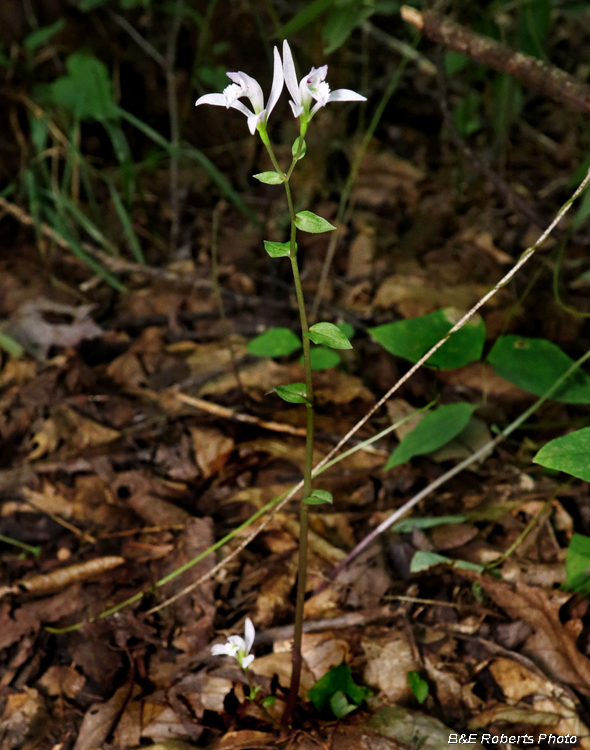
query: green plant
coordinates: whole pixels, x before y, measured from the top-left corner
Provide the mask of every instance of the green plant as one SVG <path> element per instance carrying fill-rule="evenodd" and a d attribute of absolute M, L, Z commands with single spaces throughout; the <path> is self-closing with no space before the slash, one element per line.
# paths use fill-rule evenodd
<path fill-rule="evenodd" d="M 342 663 L 331 669 L 322 677 L 318 680 L 308 692 L 307 696 L 319 712 L 329 707 L 334 716 L 339 719 L 353 711 L 373 694 L 368 688 L 355 684 L 349 665 Z"/>
<path fill-rule="evenodd" d="M 309 327 L 298 265 L 296 236 L 297 230 L 314 234 L 331 231 L 336 228 L 323 218 L 307 210 L 296 212 L 290 186 L 290 178 L 299 160 L 305 157 L 306 149 L 305 137 L 309 124 L 317 112 L 330 101 L 364 101 L 365 97 L 347 89 L 332 91 L 326 81 L 327 65 L 313 70 L 298 82 L 294 61 L 287 41 L 283 45 L 283 60 L 275 46 L 273 80 L 269 99 L 265 105 L 263 91 L 257 81 L 243 72 L 227 73 L 232 83 L 220 94 L 207 94 L 197 100 L 196 105 L 208 104 L 236 109 L 246 116 L 251 135 L 258 133 L 267 151 L 274 169 L 253 176 L 267 185 L 284 185 L 290 218 L 290 237 L 287 243 L 265 241 L 265 249 L 271 258 L 286 258 L 290 260 L 300 319 L 305 375 L 305 382 L 279 386 L 274 390 L 284 401 L 305 405 L 307 426 L 305 464 L 300 516 L 299 562 L 291 681 L 289 694 L 282 722 L 287 725 L 294 710 L 299 688 L 302 662 L 301 647 L 304 602 L 306 589 L 308 514 L 309 506 L 333 501 L 329 492 L 312 489 L 312 468 L 314 437 L 314 401 L 312 375 L 311 343 L 334 349 L 351 349 L 352 345 L 343 331 L 331 322 L 319 322 Z M 285 83 L 291 96 L 290 104 L 293 114 L 299 121 L 299 134 L 292 146 L 292 161 L 287 170 L 283 170 L 278 162 L 267 132 L 267 120 L 278 100 Z M 259 354 L 287 354 L 299 346 L 299 338 L 284 329 L 274 329 L 250 343 L 250 349 Z M 239 100 L 247 97 L 252 107 L 251 111 Z"/>

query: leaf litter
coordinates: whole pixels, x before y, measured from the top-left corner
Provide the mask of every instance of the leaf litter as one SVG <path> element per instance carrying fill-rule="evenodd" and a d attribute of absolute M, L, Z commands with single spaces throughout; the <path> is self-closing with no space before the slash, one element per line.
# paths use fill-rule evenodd
<path fill-rule="evenodd" d="M 41 547 L 37 557 L 3 541 L 0 613 L 2 747 L 36 749 L 146 746 L 182 750 L 200 743 L 228 749 L 277 746 L 269 719 L 248 699 L 243 673 L 211 657 L 210 646 L 219 635 L 241 632 L 244 617 L 251 616 L 261 637 L 252 667 L 257 685 L 277 698 L 276 719 L 290 677 L 289 637 L 263 638 L 292 623 L 298 524 L 291 505 L 211 580 L 166 604 L 212 570 L 216 558 L 207 556 L 163 585 L 156 585 L 300 479 L 304 450 L 302 436 L 272 428 L 280 424 L 302 429 L 302 413 L 265 394 L 269 389 L 304 379 L 298 359 L 249 359 L 247 341 L 273 325 L 294 326 L 294 308 L 281 292 L 269 292 L 257 240 L 228 209 L 228 225 L 220 231 L 221 281 L 228 303 L 228 321 L 219 321 L 216 298 L 205 286 L 189 292 L 161 278 L 146 286 L 133 279 L 106 316 L 86 301 L 78 304 L 41 281 L 43 268 L 34 248 L 2 267 L 0 305 L 6 332 L 26 349 L 23 360 L 3 356 L 0 374 L 0 533 L 10 540 Z M 485 361 L 446 371 L 423 370 L 365 430 L 365 438 L 438 395 L 444 406 L 466 398 L 479 409 L 453 445 L 386 472 L 381 467 L 396 443 L 387 437 L 374 453 L 360 451 L 318 478 L 316 486 L 334 495 L 334 507 L 313 512 L 307 620 L 322 630 L 303 635 L 304 671 L 298 729 L 290 739 L 293 747 L 357 748 L 448 747 L 449 732 L 475 729 L 510 734 L 546 731 L 575 734 L 588 746 L 584 706 L 590 690 L 587 599 L 558 588 L 565 580 L 565 552 L 574 530 L 589 532 L 587 488 L 577 483 L 567 490 L 525 460 L 533 446 L 503 447 L 418 506 L 414 518 L 460 516 L 463 521 L 389 531 L 321 594 L 312 595 L 333 567 L 375 526 L 414 492 L 441 474 L 440 462 L 455 462 L 474 450 L 528 398 L 525 392 L 501 379 Z M 402 157 L 371 143 L 352 196 L 358 207 L 350 234 L 342 237 L 344 263 L 329 293 L 335 323 L 343 311 L 359 330 L 453 306 L 467 308 L 499 278 L 522 229 L 515 214 L 509 216 L 513 242 L 502 241 L 505 228 L 497 207 L 479 186 L 467 199 L 450 188 L 450 170 L 431 176 L 426 172 L 426 137 L 407 123 Z M 396 379 L 405 365 L 363 335 L 341 367 L 314 374 L 320 434 L 315 457 L 318 461 Z M 314 714 L 306 695 L 315 682 L 343 662 L 375 695 L 335 725 L 331 715 Z M 495 566 L 500 578 L 440 564 L 409 573 L 415 552 L 442 553 L 450 559 Z M 514 297 L 504 290 L 483 313 L 488 333 L 511 325 Z M 318 287 L 313 271 L 326 247 L 313 237 L 302 246 L 306 292 Z M 548 336 L 567 326 L 529 302 L 521 311 Z M 419 708 L 406 676 L 416 670 L 429 687 L 425 704 Z M 208 282 L 209 267 L 201 257 L 184 268 Z M 283 208 L 268 201 L 268 222 L 276 227 Z M 556 421 L 570 418 L 566 407 L 557 404 L 548 415 Z M 245 535 L 241 532 L 217 553 L 222 560 Z M 131 598 L 132 604 L 106 618 L 100 614 Z M 326 201 L 317 210 L 331 218 L 335 206 Z M 256 424 L 232 417 L 256 416 Z"/>

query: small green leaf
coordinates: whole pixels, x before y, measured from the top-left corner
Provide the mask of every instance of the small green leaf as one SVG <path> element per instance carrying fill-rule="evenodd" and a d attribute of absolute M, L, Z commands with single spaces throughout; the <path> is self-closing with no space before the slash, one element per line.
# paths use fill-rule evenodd
<path fill-rule="evenodd" d="M 549 442 L 534 456 L 533 461 L 547 468 L 566 472 L 585 481 L 590 481 L 590 426 L 570 433 Z"/>
<path fill-rule="evenodd" d="M 49 41 L 55 34 L 63 29 L 65 25 L 65 21 L 62 17 L 54 23 L 48 26 L 40 28 L 34 31 L 26 37 L 23 43 L 26 50 L 32 52 Z"/>
<path fill-rule="evenodd" d="M 321 322 L 313 325 L 304 335 L 317 344 L 323 344 L 335 349 L 351 349 L 352 345 L 348 339 L 336 325 L 326 322 Z"/>
<path fill-rule="evenodd" d="M 309 505 L 318 505 L 328 503 L 333 503 L 333 497 L 331 493 L 324 490 L 317 489 L 312 491 L 311 496 L 302 499 L 302 503 L 303 502 Z"/>
<path fill-rule="evenodd" d="M 339 665 L 331 669 L 313 685 L 307 694 L 308 699 L 313 703 L 316 709 L 320 711 L 330 704 L 330 699 L 339 691 L 348 697 L 352 703 L 359 705 L 365 700 L 373 694 L 370 690 L 355 683 L 352 677 L 351 671 L 349 666 L 343 662 Z"/>
<path fill-rule="evenodd" d="M 415 573 L 423 571 L 442 563 L 450 564 L 453 562 L 452 559 L 428 550 L 418 550 L 414 555 L 410 563 L 410 573 Z"/>
<path fill-rule="evenodd" d="M 566 557 L 566 581 L 565 586 L 567 590 L 577 592 L 586 596 L 590 596 L 590 537 L 574 533 L 568 546 Z"/>
<path fill-rule="evenodd" d="M 456 524 L 463 523 L 468 519 L 468 515 L 448 515 L 438 517 L 424 518 L 416 517 L 404 519 L 400 521 L 391 528 L 391 532 L 404 533 L 409 533 L 415 529 L 423 530 L 435 527 L 441 525 Z"/>
<path fill-rule="evenodd" d="M 290 243 L 288 242 L 283 243 L 267 241 L 265 239 L 264 244 L 265 249 L 269 256 L 273 258 L 288 257 L 290 256 Z M 295 243 L 295 251 L 297 250 L 297 246 Z"/>
<path fill-rule="evenodd" d="M 298 336 L 289 329 L 280 327 L 269 329 L 269 330 L 250 341 L 247 348 L 249 353 L 257 356 L 266 357 L 276 357 L 287 356 L 302 347 L 301 341 Z"/>
<path fill-rule="evenodd" d="M 291 403 L 309 403 L 306 397 L 306 387 L 304 383 L 294 383 L 270 389 L 270 392 L 275 392 L 285 401 Z"/>
<path fill-rule="evenodd" d="M 292 149 L 292 153 L 294 159 L 299 148 L 300 137 L 298 136 L 293 144 Z M 304 139 L 301 152 L 299 156 L 298 160 L 300 160 L 305 156 L 306 152 L 306 143 Z"/>
<path fill-rule="evenodd" d="M 266 171 L 262 173 L 254 174 L 253 177 L 263 183 L 273 185 L 281 184 L 284 181 L 280 174 L 275 171 Z"/>
<path fill-rule="evenodd" d="M 275 704 L 276 700 L 275 696 L 269 695 L 264 698 L 261 702 L 261 704 L 263 708 L 267 708 L 271 707 Z"/>
<path fill-rule="evenodd" d="M 514 335 L 507 335 L 499 338 L 492 348 L 488 356 L 488 360 L 496 373 L 513 384 L 538 396 L 543 395 L 559 377 L 563 375 L 573 363 L 572 359 L 551 341 L 540 338 L 530 338 Z M 590 403 L 590 377 L 581 370 L 577 370 L 551 395 L 551 399 L 567 403 Z"/>
<path fill-rule="evenodd" d="M 477 406 L 472 404 L 464 403 L 458 403 L 440 407 L 436 410 L 425 415 L 411 432 L 407 433 L 393 452 L 385 465 L 384 469 L 387 470 L 404 463 L 415 456 L 425 454 L 438 449 L 447 443 L 465 428 Z"/>
<path fill-rule="evenodd" d="M 429 685 L 420 675 L 418 671 L 409 671 L 407 674 L 407 682 L 417 700 L 421 704 L 425 701 L 429 694 Z"/>
<path fill-rule="evenodd" d="M 335 366 L 340 363 L 341 359 L 337 352 L 329 348 L 319 346 L 311 349 L 310 353 L 311 369 L 315 371 L 320 371 L 328 369 Z M 303 355 L 300 359 L 300 363 L 304 365 L 304 358 Z"/>
<path fill-rule="evenodd" d="M 334 716 L 338 719 L 342 718 L 346 715 L 355 710 L 358 707 L 354 704 L 349 703 L 345 695 L 342 691 L 337 691 L 330 697 L 329 704 Z"/>
<path fill-rule="evenodd" d="M 353 338 L 355 333 L 355 329 L 351 324 L 344 322 L 340 323 L 335 324 L 343 334 L 349 339 Z"/>
<path fill-rule="evenodd" d="M 326 220 L 310 211 L 302 211 L 296 214 L 295 223 L 298 229 L 310 233 L 320 233 L 334 230 L 337 228 Z"/>
<path fill-rule="evenodd" d="M 485 566 L 462 560 L 455 560 L 427 550 L 418 550 L 414 555 L 410 564 L 410 572 L 415 573 L 423 571 L 440 564 L 448 564 L 461 569 L 473 570 L 479 573 L 484 572 Z"/>

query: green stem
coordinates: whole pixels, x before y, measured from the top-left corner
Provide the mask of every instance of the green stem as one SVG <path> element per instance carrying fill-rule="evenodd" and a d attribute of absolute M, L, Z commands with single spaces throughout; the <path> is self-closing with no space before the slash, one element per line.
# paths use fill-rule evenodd
<path fill-rule="evenodd" d="M 297 258 L 296 231 L 296 218 L 289 180 L 295 165 L 299 158 L 303 145 L 304 130 L 303 126 L 297 151 L 287 174 L 280 169 L 265 129 L 259 132 L 276 171 L 283 177 L 291 224 L 290 233 L 290 257 L 302 332 L 306 393 L 307 402 L 306 407 L 306 447 L 302 499 L 311 496 L 311 488 L 313 464 L 314 424 L 313 391 L 310 348 L 310 339 L 305 335 L 309 330 L 303 292 Z M 293 645 L 292 652 L 292 673 L 288 699 L 281 721 L 282 726 L 288 726 L 295 707 L 299 690 L 302 664 L 301 650 L 307 570 L 308 522 L 308 504 L 302 501 L 300 507 L 299 557 Z"/>

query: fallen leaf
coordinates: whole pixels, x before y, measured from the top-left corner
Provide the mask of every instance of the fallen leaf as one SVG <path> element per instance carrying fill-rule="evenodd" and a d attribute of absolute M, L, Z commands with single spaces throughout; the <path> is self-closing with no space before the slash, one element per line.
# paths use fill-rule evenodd
<path fill-rule="evenodd" d="M 362 641 L 362 646 L 365 652 L 366 664 L 363 674 L 363 681 L 368 685 L 377 689 L 385 695 L 387 699 L 393 702 L 398 702 L 410 699 L 413 694 L 407 680 L 407 673 L 418 669 L 410 645 L 402 631 L 392 631 L 388 635 L 377 639 L 364 637 Z"/>
<path fill-rule="evenodd" d="M 47 691 L 48 694 L 53 696 L 64 695 L 73 700 L 82 689 L 87 679 L 72 667 L 63 665 L 52 665 L 47 670 L 37 682 Z"/>
<path fill-rule="evenodd" d="M 465 570 L 456 570 L 461 576 L 478 582 L 498 606 L 513 618 L 526 620 L 534 629 L 533 635 L 528 638 L 522 649 L 523 654 L 530 654 L 536 663 L 540 663 L 552 679 L 569 684 L 585 695 L 590 695 L 590 659 L 579 651 L 575 640 L 560 621 L 559 611 L 564 602 L 572 595 L 559 592 L 551 592 L 519 582 L 512 585 L 501 581 L 497 581 L 488 576 Z"/>
<path fill-rule="evenodd" d="M 217 429 L 192 426 L 190 430 L 196 461 L 202 473 L 203 479 L 208 479 L 221 471 L 227 462 L 235 446 L 234 440 L 227 436 Z"/>

